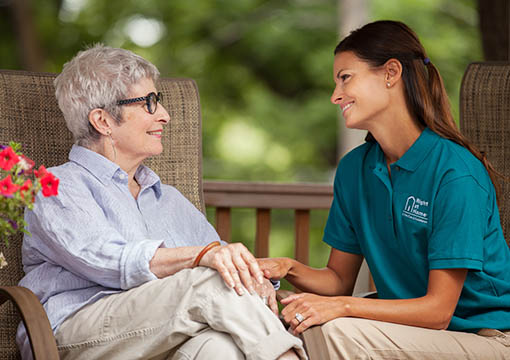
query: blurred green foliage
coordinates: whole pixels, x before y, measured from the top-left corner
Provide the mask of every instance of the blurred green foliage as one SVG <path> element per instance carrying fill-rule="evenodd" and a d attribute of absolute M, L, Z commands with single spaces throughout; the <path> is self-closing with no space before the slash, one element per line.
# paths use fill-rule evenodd
<path fill-rule="evenodd" d="M 43 53 L 45 71 L 59 72 L 64 62 L 89 43 L 102 42 L 112 46 L 130 49 L 151 61 L 160 69 L 162 76 L 195 78 L 200 89 L 203 120 L 204 175 L 206 179 L 297 182 L 331 182 L 337 161 L 338 115 L 336 107 L 330 104 L 329 99 L 333 86 L 332 71 L 333 50 L 339 39 L 338 2 L 325 0 L 143 0 L 31 0 L 30 4 L 37 38 Z M 391 19 L 404 21 L 417 32 L 434 63 L 442 73 L 451 100 L 454 113 L 458 118 L 458 94 L 463 73 L 467 63 L 482 59 L 475 0 L 371 0 L 369 20 Z M 19 43 L 9 5 L 13 0 L 0 0 L 0 68 L 21 69 Z M 292 211 L 273 211 L 271 256 L 293 255 L 293 218 Z M 311 265 L 324 266 L 330 250 L 320 240 L 327 215 L 327 211 L 319 211 L 312 215 L 311 234 Z M 239 210 L 233 214 L 233 239 L 243 241 L 253 249 L 255 223 L 253 210 Z M 214 211 L 208 210 L 209 218 L 214 219 Z"/>

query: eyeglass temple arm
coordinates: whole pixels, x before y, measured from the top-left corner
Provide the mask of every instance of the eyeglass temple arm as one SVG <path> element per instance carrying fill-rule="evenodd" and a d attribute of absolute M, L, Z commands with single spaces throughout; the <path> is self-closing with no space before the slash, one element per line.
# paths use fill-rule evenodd
<path fill-rule="evenodd" d="M 145 97 L 140 97 L 131 99 L 121 100 L 120 100 L 116 103 L 119 105 L 123 105 L 132 103 L 142 101 L 147 101 L 148 97 L 146 95 Z"/>

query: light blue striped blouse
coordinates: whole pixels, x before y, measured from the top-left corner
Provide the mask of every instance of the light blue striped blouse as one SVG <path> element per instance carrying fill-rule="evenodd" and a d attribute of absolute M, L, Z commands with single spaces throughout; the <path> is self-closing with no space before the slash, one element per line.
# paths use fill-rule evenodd
<path fill-rule="evenodd" d="M 173 187 L 163 184 L 155 173 L 145 166 L 140 166 L 134 176 L 142 188 L 136 200 L 128 189 L 127 174 L 117 165 L 97 153 L 75 144 L 68 155 L 70 161 L 60 166 L 49 169 L 60 181 L 58 196 L 46 198 L 39 193 L 33 211 L 26 211 L 25 217 L 31 236 L 25 236 L 22 248 L 22 254 L 25 276 L 18 284 L 32 290 L 42 302 L 54 331 L 69 316 L 85 305 L 94 302 L 104 296 L 132 288 L 156 278 L 149 268 L 149 263 L 158 247 L 198 246 L 219 240 L 217 233 L 201 212 L 178 191 Z M 29 353 L 29 346 L 24 327 L 20 325 L 17 340 L 24 356 Z"/>

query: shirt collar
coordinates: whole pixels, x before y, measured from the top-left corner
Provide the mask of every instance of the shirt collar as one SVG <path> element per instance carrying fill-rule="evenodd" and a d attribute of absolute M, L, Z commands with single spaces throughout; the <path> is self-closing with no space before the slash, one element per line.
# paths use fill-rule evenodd
<path fill-rule="evenodd" d="M 135 174 L 135 178 L 141 187 L 142 192 L 145 188 L 152 187 L 158 199 L 162 195 L 161 186 L 161 181 L 158 175 L 153 171 L 149 168 L 144 165 L 140 165 L 137 170 Z"/>
<path fill-rule="evenodd" d="M 118 170 L 122 171 L 118 165 L 96 152 L 81 146 L 74 144 L 69 154 L 69 160 L 78 164 L 87 170 L 104 184 L 107 185 Z"/>
<path fill-rule="evenodd" d="M 436 145 L 440 137 L 434 132 L 427 127 L 424 130 L 415 142 L 406 152 L 396 163 L 399 167 L 409 171 L 415 171 L 420 165 Z"/>
<path fill-rule="evenodd" d="M 427 127 L 422 132 L 418 138 L 408 150 L 404 154 L 400 159 L 395 162 L 395 165 L 401 168 L 412 172 L 416 170 L 434 147 L 440 138 L 441 137 Z M 378 151 L 380 156 L 375 157 L 378 159 L 382 158 L 384 162 L 384 155 L 381 148 L 379 144 L 377 144 Z"/>
<path fill-rule="evenodd" d="M 127 178 L 127 173 L 120 168 L 119 165 L 113 162 L 96 152 L 81 146 L 74 144 L 69 154 L 69 160 L 78 164 L 87 170 L 105 185 L 108 185 L 114 177 L 118 178 L 119 173 L 125 175 L 119 178 Z M 157 197 L 161 196 L 161 182 L 159 176 L 153 171 L 144 165 L 140 165 L 135 174 L 135 178 L 141 186 L 142 190 L 149 187 L 153 187 Z"/>

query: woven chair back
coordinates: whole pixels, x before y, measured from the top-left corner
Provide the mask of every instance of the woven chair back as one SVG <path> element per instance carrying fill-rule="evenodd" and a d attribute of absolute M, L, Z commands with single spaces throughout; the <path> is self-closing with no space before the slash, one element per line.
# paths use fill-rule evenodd
<path fill-rule="evenodd" d="M 498 171 L 510 178 L 510 63 L 486 63 L 473 63 L 468 66 L 462 82 L 460 97 L 460 129 L 481 151 L 485 152 L 487 157 Z M 510 246 L 510 183 L 502 181 L 499 211 L 505 238 Z"/>
<path fill-rule="evenodd" d="M 0 144 L 6 144 L 10 141 L 21 142 L 23 153 L 35 161 L 37 166 L 43 163 L 47 168 L 67 162 L 69 151 L 73 142 L 72 135 L 68 130 L 54 94 L 53 82 L 55 74 L 34 73 L 21 71 L 0 70 Z M 163 183 L 173 185 L 191 201 L 200 211 L 204 212 L 202 181 L 201 115 L 198 90 L 194 81 L 190 79 L 174 79 L 162 78 L 158 84 L 158 88 L 163 94 L 163 104 L 169 113 L 171 120 L 165 127 L 162 138 L 164 150 L 162 154 L 146 160 L 145 164 L 151 168 L 160 176 Z M 20 318 L 12 304 L 8 302 L 0 306 L 0 360 L 9 359 L 18 359 L 19 355 L 14 341 L 16 329 Z M 8 266 L 0 271 L 0 285 L 16 285 L 23 275 L 21 253 L 22 236 L 14 236 L 9 239 L 10 246 L 6 247 L 1 238 L 0 249 L 7 258 Z"/>

